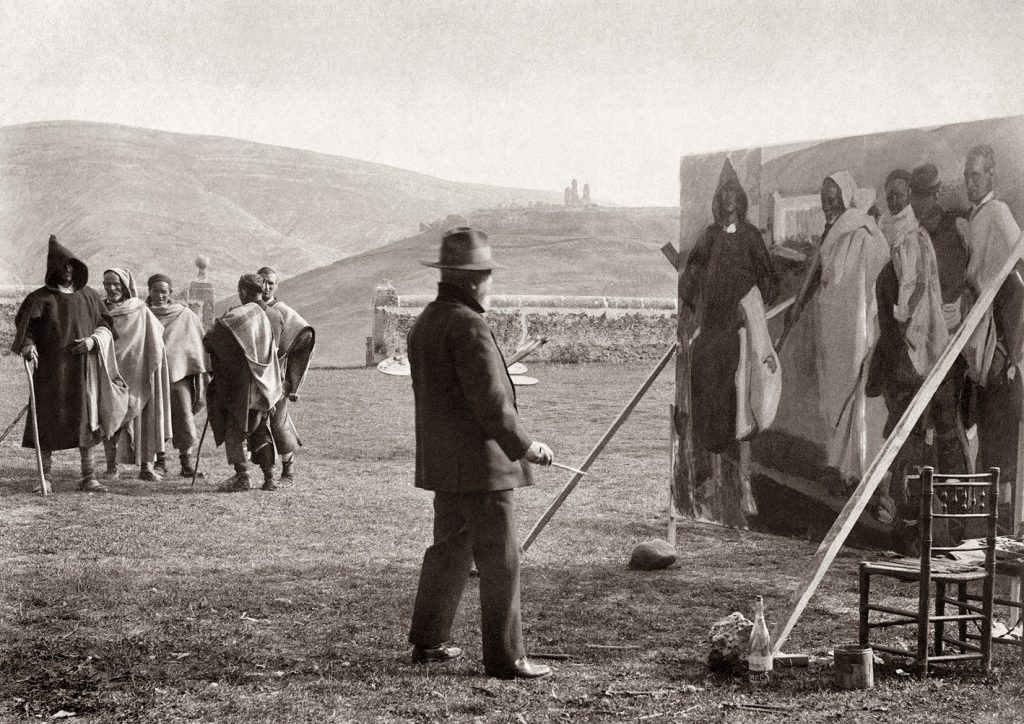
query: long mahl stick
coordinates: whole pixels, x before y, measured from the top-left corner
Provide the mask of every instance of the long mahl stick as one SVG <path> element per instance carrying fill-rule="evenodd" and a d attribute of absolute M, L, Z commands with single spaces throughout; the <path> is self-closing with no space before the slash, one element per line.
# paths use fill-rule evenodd
<path fill-rule="evenodd" d="M 26 373 L 30 392 L 30 415 L 33 433 L 34 445 L 38 470 L 40 481 L 40 494 L 47 497 L 51 492 L 50 482 L 46 479 L 44 469 L 38 430 L 37 404 L 34 389 L 34 385 L 32 369 L 28 360 L 23 358 L 23 361 Z"/>
<path fill-rule="evenodd" d="M 586 472 L 631 413 L 675 353 L 678 343 L 673 343 L 654 369 L 592 450 L 580 469 L 562 490 L 535 525 L 526 538 L 522 546 L 523 553 L 527 551 L 537 537 L 571 493 Z"/>

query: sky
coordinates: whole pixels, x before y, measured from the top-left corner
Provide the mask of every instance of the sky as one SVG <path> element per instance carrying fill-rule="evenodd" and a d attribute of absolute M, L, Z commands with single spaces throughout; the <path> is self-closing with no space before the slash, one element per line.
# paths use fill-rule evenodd
<path fill-rule="evenodd" d="M 379 162 L 452 180 L 561 191 L 573 177 L 589 184 L 598 201 L 634 205 L 676 205 L 679 197 L 679 157 L 686 154 L 808 140 L 1024 113 L 1021 48 L 1024 44 L 1024 4 L 1003 0 L 874 1 L 780 0 L 551 1 L 299 0 L 7 0 L 0 5 L 0 126 L 48 120 L 90 120 L 187 133 L 227 136 Z"/>

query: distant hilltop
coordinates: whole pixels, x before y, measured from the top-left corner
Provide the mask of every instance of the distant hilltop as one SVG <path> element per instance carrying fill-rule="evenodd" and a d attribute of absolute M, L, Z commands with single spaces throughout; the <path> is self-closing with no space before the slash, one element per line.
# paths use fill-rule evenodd
<path fill-rule="evenodd" d="M 43 278 L 47 237 L 53 232 L 87 263 L 96 277 L 107 266 L 127 266 L 141 279 L 156 271 L 170 274 L 180 287 L 196 275 L 193 260 L 199 252 L 211 257 L 210 276 L 219 287 L 233 286 L 240 272 L 270 264 L 288 277 L 414 234 L 422 220 L 504 205 L 562 204 L 561 192 L 511 188 L 449 181 L 381 164 L 222 137 L 188 135 L 108 124 L 61 121 L 0 127 L 0 284 L 39 284 Z"/>

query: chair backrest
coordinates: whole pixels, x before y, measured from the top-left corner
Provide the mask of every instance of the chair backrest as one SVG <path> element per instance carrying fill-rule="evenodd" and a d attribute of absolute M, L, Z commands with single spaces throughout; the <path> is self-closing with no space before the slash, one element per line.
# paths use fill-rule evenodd
<path fill-rule="evenodd" d="M 984 551 L 986 571 L 994 569 L 998 506 L 999 468 L 990 468 L 988 472 L 975 474 L 944 474 L 935 472 L 930 466 L 920 470 L 919 478 L 921 499 L 919 519 L 922 570 L 930 570 L 932 554 L 954 550 L 965 552 L 972 551 Z M 972 547 L 954 546 L 934 546 L 932 539 L 932 524 L 934 518 L 970 521 L 982 521 L 986 522 L 984 544 Z"/>

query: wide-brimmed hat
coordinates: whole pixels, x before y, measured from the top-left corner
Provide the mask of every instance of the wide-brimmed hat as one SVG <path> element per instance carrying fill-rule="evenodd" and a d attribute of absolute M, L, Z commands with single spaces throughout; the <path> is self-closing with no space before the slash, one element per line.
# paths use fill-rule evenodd
<path fill-rule="evenodd" d="M 456 227 L 443 234 L 438 262 L 421 261 L 422 265 L 442 269 L 486 270 L 507 268 L 493 260 L 487 234 L 480 230 L 469 227 Z"/>

